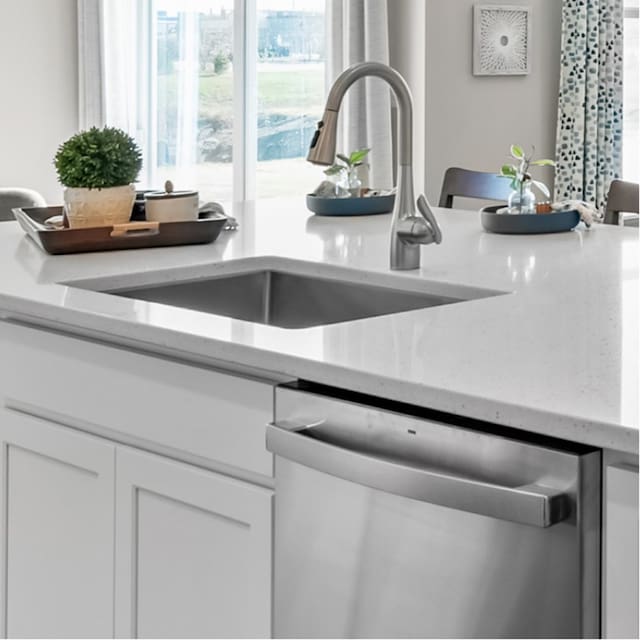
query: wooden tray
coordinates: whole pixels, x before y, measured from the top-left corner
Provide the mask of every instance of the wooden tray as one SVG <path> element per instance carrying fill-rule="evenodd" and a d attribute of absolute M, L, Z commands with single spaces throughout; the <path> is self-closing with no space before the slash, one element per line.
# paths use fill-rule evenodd
<path fill-rule="evenodd" d="M 214 241 L 225 226 L 227 219 L 226 215 L 210 212 L 201 214 L 200 220 L 164 223 L 145 221 L 137 221 L 115 226 L 71 229 L 52 229 L 44 224 L 46 219 L 63 213 L 63 206 L 48 207 L 18 208 L 13 209 L 13 214 L 22 228 L 42 250 L 53 255 L 89 252 L 209 243 Z"/>

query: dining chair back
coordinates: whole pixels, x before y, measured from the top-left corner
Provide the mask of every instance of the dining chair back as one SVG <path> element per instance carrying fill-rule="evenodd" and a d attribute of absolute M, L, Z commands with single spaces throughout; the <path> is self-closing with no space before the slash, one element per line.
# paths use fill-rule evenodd
<path fill-rule="evenodd" d="M 21 207 L 42 207 L 46 206 L 46 201 L 38 192 L 30 189 L 20 188 L 6 188 L 0 187 L 0 221 L 15 220 L 11 209 Z"/>
<path fill-rule="evenodd" d="M 621 214 L 626 213 L 640 214 L 640 184 L 629 182 L 616 179 L 611 182 L 609 189 L 604 220 L 605 223 L 616 225 L 620 224 Z M 638 225 L 638 220 L 636 217 L 634 226 Z"/>
<path fill-rule="evenodd" d="M 455 167 L 451 167 L 446 170 L 443 181 L 439 203 L 439 207 L 452 208 L 454 197 L 463 197 L 490 200 L 507 201 L 511 192 L 509 180 L 492 173 L 476 171 Z"/>

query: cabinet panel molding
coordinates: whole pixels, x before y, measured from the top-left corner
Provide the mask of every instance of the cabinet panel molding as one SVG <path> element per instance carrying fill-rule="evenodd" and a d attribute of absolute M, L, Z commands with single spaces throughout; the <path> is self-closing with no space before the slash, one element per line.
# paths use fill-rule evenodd
<path fill-rule="evenodd" d="M 2 585 L 0 628 L 4 637 L 109 637 L 113 636 L 114 498 L 115 447 L 107 442 L 44 421 L 4 409 L 0 411 L 0 509 L 2 520 L 0 547 Z"/>
<path fill-rule="evenodd" d="M 116 636 L 123 637 L 267 637 L 271 634 L 272 508 L 273 492 L 204 470 L 125 447 L 118 447 L 116 469 Z"/>

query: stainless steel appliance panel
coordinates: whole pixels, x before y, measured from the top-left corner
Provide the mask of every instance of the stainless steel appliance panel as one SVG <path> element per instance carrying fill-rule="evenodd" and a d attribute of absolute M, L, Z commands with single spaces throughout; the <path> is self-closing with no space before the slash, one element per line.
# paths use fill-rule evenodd
<path fill-rule="evenodd" d="M 275 631 L 276 637 L 597 637 L 599 633 L 599 451 L 585 447 L 556 448 L 517 440 L 287 388 L 276 391 L 276 423 L 268 429 L 268 446 L 276 455 Z"/>

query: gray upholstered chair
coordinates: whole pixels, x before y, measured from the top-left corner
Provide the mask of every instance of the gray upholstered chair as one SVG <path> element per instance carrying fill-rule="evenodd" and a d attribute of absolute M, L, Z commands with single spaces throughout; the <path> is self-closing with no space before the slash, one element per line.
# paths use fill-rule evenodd
<path fill-rule="evenodd" d="M 613 180 L 610 185 L 607 200 L 604 222 L 610 224 L 619 225 L 623 220 L 625 225 L 632 226 L 638 226 L 638 216 L 630 216 L 627 220 L 623 213 L 640 214 L 640 185 L 636 183 L 628 182 L 620 180 Z"/>
<path fill-rule="evenodd" d="M 507 201 L 511 192 L 510 181 L 495 174 L 453 167 L 447 169 L 444 176 L 439 203 L 440 207 L 453 208 L 453 200 L 456 196 L 461 197 L 501 201 Z"/>
<path fill-rule="evenodd" d="M 15 220 L 11 210 L 17 207 L 42 207 L 46 206 L 46 202 L 42 195 L 35 191 L 30 189 L 20 188 L 10 188 L 0 187 L 0 221 Z"/>

